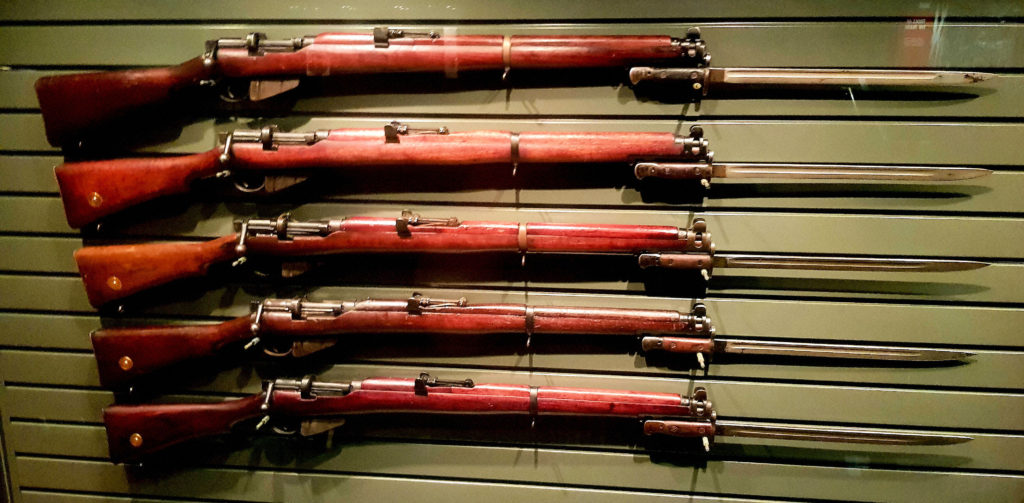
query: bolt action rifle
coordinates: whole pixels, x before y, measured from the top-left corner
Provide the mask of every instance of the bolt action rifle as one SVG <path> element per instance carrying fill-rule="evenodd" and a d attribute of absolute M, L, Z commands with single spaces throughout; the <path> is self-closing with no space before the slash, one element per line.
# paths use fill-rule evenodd
<path fill-rule="evenodd" d="M 266 382 L 263 392 L 249 397 L 216 403 L 193 404 L 113 405 L 103 410 L 110 456 L 113 462 L 136 461 L 172 446 L 193 439 L 227 434 L 241 425 L 256 421 L 257 431 L 270 422 L 289 428 L 299 423 L 298 432 L 303 435 L 315 435 L 343 425 L 346 415 L 414 413 L 481 415 L 524 415 L 532 418 L 560 416 L 635 418 L 640 421 L 643 434 L 699 439 L 708 452 L 715 437 L 725 436 L 898 445 L 946 445 L 969 441 L 972 437 L 948 435 L 904 433 L 862 428 L 762 424 L 719 420 L 704 388 L 696 388 L 690 396 L 666 393 L 502 384 L 478 384 L 469 379 L 454 381 L 441 380 L 424 373 L 415 379 L 373 378 L 342 383 L 321 382 L 309 375 L 300 380 L 282 379 Z"/>
<path fill-rule="evenodd" d="M 370 299 L 353 302 L 323 301 L 315 302 L 304 299 L 267 299 L 255 304 L 253 314 L 215 324 L 110 328 L 93 331 L 91 338 L 102 384 L 108 387 L 119 387 L 176 364 L 217 355 L 224 351 L 261 346 L 266 354 L 275 357 L 303 357 L 339 343 L 338 334 L 452 334 L 476 336 L 525 333 L 528 348 L 534 335 L 613 335 L 639 339 L 639 347 L 644 351 L 695 355 L 697 364 L 702 368 L 717 354 L 731 354 L 904 362 L 946 362 L 962 360 L 972 355 L 967 352 L 898 347 L 775 341 L 717 337 L 704 305 L 699 303 L 688 313 L 671 310 L 545 306 L 514 304 L 471 304 L 465 298 L 445 299 L 430 298 L 414 293 L 410 298 L 391 300 Z"/>
<path fill-rule="evenodd" d="M 295 172 L 309 173 L 317 170 L 362 167 L 439 166 L 485 166 L 510 165 L 514 171 L 519 164 L 613 163 L 632 164 L 637 179 L 655 178 L 700 180 L 706 187 L 713 178 L 878 180 L 892 182 L 938 182 L 968 179 L 992 173 L 987 169 L 959 167 L 746 163 L 715 163 L 701 127 L 692 126 L 689 136 L 652 132 L 531 132 L 481 131 L 451 132 L 448 128 L 416 129 L 394 121 L 382 129 L 344 129 L 294 133 L 279 132 L 273 125 L 257 130 L 236 130 L 227 135 L 222 145 L 207 152 L 176 157 L 120 159 L 64 163 L 55 169 L 68 222 L 74 229 L 140 203 L 163 196 L 189 192 L 191 183 L 201 178 L 234 176 L 236 188 L 244 192 L 275 192 L 303 180 Z M 262 175 L 262 181 L 254 184 L 252 175 Z"/>
<path fill-rule="evenodd" d="M 360 74 L 429 73 L 452 75 L 469 71 L 503 71 L 505 76 L 512 70 L 605 69 L 627 68 L 629 83 L 659 82 L 673 85 L 693 100 L 735 87 L 875 86 L 880 88 L 935 87 L 963 86 L 992 78 L 992 74 L 956 71 L 820 69 L 711 68 L 706 44 L 697 29 L 690 29 L 685 38 L 662 36 L 551 36 L 443 35 L 435 31 L 421 33 L 378 27 L 371 33 L 331 33 L 271 41 L 262 33 L 251 33 L 242 38 L 209 40 L 203 55 L 173 67 L 90 73 L 40 78 L 35 87 L 45 122 L 47 136 L 52 145 L 65 145 L 89 127 L 129 114 L 143 106 L 169 103 L 189 92 L 206 86 L 226 89 L 221 93 L 236 102 L 239 93 L 256 102 L 298 87 L 300 78 Z M 240 83 L 247 83 L 245 93 L 232 92 Z"/>
<path fill-rule="evenodd" d="M 75 258 L 90 301 L 95 307 L 175 280 L 204 276 L 212 265 L 228 262 L 238 266 L 250 256 L 276 257 L 284 259 L 307 258 L 348 253 L 398 253 L 421 252 L 444 253 L 495 252 L 530 253 L 636 255 L 640 268 L 660 268 L 699 271 L 706 280 L 715 267 L 857 271 L 903 271 L 916 272 L 966 270 L 984 267 L 986 263 L 976 261 L 734 254 L 716 254 L 704 219 L 695 219 L 689 229 L 666 226 L 461 221 L 456 218 L 426 218 L 405 210 L 399 218 L 361 217 L 305 222 L 292 221 L 287 213 L 274 220 L 252 219 L 240 222 L 238 233 L 206 242 L 129 245 L 90 246 L 75 251 Z"/>

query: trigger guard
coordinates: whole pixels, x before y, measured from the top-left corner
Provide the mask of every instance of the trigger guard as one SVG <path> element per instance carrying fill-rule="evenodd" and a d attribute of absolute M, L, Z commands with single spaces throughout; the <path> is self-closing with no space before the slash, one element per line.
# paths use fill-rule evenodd
<path fill-rule="evenodd" d="M 280 435 L 291 436 L 297 435 L 300 431 L 300 427 L 296 424 L 292 423 L 276 422 L 271 425 L 272 431 Z"/>
<path fill-rule="evenodd" d="M 241 103 L 250 101 L 249 94 L 249 90 L 250 82 L 246 81 L 229 81 L 221 84 L 221 90 L 219 94 L 219 98 L 226 103 Z"/>
<path fill-rule="evenodd" d="M 241 177 L 237 176 L 233 176 L 234 180 L 233 184 L 237 191 L 244 193 L 255 193 L 264 191 L 267 185 L 267 176 L 259 176 L 259 185 L 254 185 L 250 184 L 248 178 Z"/>
<path fill-rule="evenodd" d="M 293 351 L 293 345 L 289 342 L 286 347 L 288 349 L 284 349 L 277 347 L 272 343 L 264 344 L 263 351 L 266 355 L 273 357 L 286 357 L 291 355 Z"/>

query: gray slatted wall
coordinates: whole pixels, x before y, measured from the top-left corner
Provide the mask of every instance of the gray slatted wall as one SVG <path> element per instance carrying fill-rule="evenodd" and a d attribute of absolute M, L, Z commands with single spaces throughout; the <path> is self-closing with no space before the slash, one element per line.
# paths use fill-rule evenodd
<path fill-rule="evenodd" d="M 1020 501 L 1024 493 L 1024 354 L 1021 347 L 1024 222 L 1021 217 L 1024 194 L 1024 85 L 1024 10 L 1019 2 L 703 2 L 387 2 L 259 2 L 8 2 L 0 8 L 0 359 L 4 460 L 15 501 L 279 501 L 394 500 L 767 501 L 771 500 Z M 622 167 L 573 172 L 468 173 L 461 185 L 426 173 L 383 174 L 379 182 L 348 180 L 340 188 L 317 184 L 290 197 L 260 202 L 222 195 L 212 188 L 117 218 L 84 238 L 88 244 L 168 237 L 203 239 L 229 233 L 234 219 L 291 210 L 297 218 L 395 214 L 407 207 L 426 215 L 477 219 L 679 225 L 704 216 L 720 251 L 836 253 L 985 259 L 994 263 L 984 270 L 942 274 L 814 274 L 717 270 L 706 301 L 721 335 L 797 340 L 848 340 L 964 349 L 978 353 L 967 365 L 914 368 L 774 364 L 752 360 L 714 364 L 704 373 L 681 359 L 647 358 L 627 344 L 598 341 L 568 346 L 537 338 L 535 351 L 524 350 L 522 337 L 454 341 L 445 338 L 401 339 L 407 350 L 365 341 L 297 365 L 241 361 L 219 374 L 208 367 L 163 388 L 160 401 L 216 399 L 257 392 L 262 378 L 313 371 L 340 380 L 386 375 L 412 376 L 423 370 L 445 377 L 503 382 L 680 392 L 707 385 L 721 417 L 772 423 L 859 425 L 972 435 L 974 442 L 948 447 L 831 446 L 782 441 L 721 439 L 710 457 L 646 441 L 619 425 L 582 421 L 541 421 L 534 430 L 517 421 L 356 422 L 337 432 L 330 443 L 275 437 L 204 442 L 175 452 L 180 468 L 139 471 L 109 464 L 99 412 L 115 395 L 99 387 L 87 333 L 98 327 L 132 323 L 218 320 L 245 314 L 252 299 L 307 293 L 315 299 L 402 298 L 415 289 L 433 296 L 468 297 L 470 301 L 689 309 L 690 290 L 602 260 L 528 261 L 524 270 L 500 258 L 423 258 L 389 265 L 336 261 L 293 283 L 268 281 L 240 272 L 162 290 L 125 306 L 125 313 L 97 313 L 86 301 L 71 255 L 84 239 L 66 226 L 51 169 L 62 156 L 46 143 L 31 84 L 40 76 L 63 71 L 175 64 L 199 54 L 204 40 L 264 30 L 273 39 L 330 31 L 362 31 L 376 25 L 440 28 L 447 33 L 679 34 L 700 24 L 718 66 L 974 67 L 1003 74 L 981 97 L 940 100 L 789 99 L 706 100 L 699 105 L 650 100 L 609 82 L 573 87 L 455 89 L 452 82 L 416 78 L 378 90 L 338 82 L 325 94 L 303 94 L 283 119 L 224 113 L 180 125 L 166 117 L 151 117 L 152 143 L 136 148 L 151 156 L 211 149 L 219 131 L 273 122 L 287 129 L 377 127 L 395 118 L 417 125 L 467 129 L 675 131 L 702 124 L 719 161 L 902 163 L 988 166 L 997 172 L 988 178 L 915 190 L 883 185 L 755 186 L 717 181 L 703 201 L 636 184 Z"/>

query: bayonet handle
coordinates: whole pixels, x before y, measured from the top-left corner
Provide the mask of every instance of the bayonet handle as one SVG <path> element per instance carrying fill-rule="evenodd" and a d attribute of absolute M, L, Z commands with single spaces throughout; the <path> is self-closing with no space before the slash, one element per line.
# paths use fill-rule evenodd
<path fill-rule="evenodd" d="M 711 254 L 707 253 L 646 253 L 639 256 L 638 261 L 641 268 L 647 268 L 656 267 L 669 269 L 688 270 L 702 270 L 710 273 L 713 267 L 713 258 Z"/>
<path fill-rule="evenodd" d="M 644 351 L 654 351 L 659 350 L 674 353 L 683 353 L 692 354 L 696 353 L 711 354 L 714 349 L 714 343 L 712 339 L 708 338 L 691 338 L 664 336 L 646 336 L 641 339 L 641 346 Z"/>
<path fill-rule="evenodd" d="M 715 427 L 713 422 L 707 421 L 654 420 L 648 420 L 643 422 L 643 431 L 645 435 L 665 435 L 678 437 L 695 438 L 703 437 L 712 440 L 715 434 Z"/>

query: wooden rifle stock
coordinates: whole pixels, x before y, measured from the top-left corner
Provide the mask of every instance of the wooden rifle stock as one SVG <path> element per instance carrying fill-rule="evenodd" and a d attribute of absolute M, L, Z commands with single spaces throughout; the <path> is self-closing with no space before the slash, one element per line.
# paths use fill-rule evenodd
<path fill-rule="evenodd" d="M 622 68 L 631 64 L 667 64 L 685 58 L 693 64 L 704 59 L 704 42 L 696 39 L 684 41 L 667 36 L 580 36 L 422 35 L 378 27 L 373 33 L 330 33 L 284 40 L 267 40 L 264 34 L 254 33 L 242 38 L 211 40 L 202 56 L 173 67 L 92 73 L 45 77 L 36 82 L 36 90 L 50 143 L 58 147 L 76 140 L 80 133 L 94 126 L 121 117 L 139 108 L 171 101 L 177 91 L 198 87 L 203 83 L 218 83 L 221 79 L 295 82 L 289 85 L 263 86 L 278 89 L 269 95 L 255 94 L 250 99 L 257 100 L 296 87 L 299 78 L 334 75 L 417 72 L 455 74 L 466 71 L 528 69 L 587 68 Z"/>
<path fill-rule="evenodd" d="M 227 434 L 237 423 L 260 416 L 263 395 L 256 395 L 242 399 L 206 404 L 116 405 L 105 408 L 103 415 L 108 437 L 108 447 L 111 460 L 116 463 L 128 459 L 133 459 L 145 454 L 155 452 L 192 439 Z"/>
<path fill-rule="evenodd" d="M 36 82 L 35 89 L 43 116 L 47 138 L 52 145 L 61 146 L 73 141 L 77 134 L 90 128 L 124 116 L 142 107 L 164 103 L 171 100 L 176 92 L 193 87 L 198 87 L 200 82 L 211 77 L 211 70 L 204 65 L 201 58 L 195 58 L 177 66 L 161 68 L 89 73 L 43 77 Z"/>
<path fill-rule="evenodd" d="M 183 361 L 211 356 L 226 346 L 252 337 L 251 316 L 246 316 L 218 324 L 175 326 L 153 326 L 94 330 L 91 336 L 101 384 L 108 387 L 118 387 L 138 378 Z"/>
<path fill-rule="evenodd" d="M 277 356 L 303 356 L 328 345 L 322 340 L 344 334 L 447 334 L 472 335 L 503 334 L 527 334 L 621 335 L 634 338 L 641 335 L 705 335 L 702 351 L 711 352 L 711 323 L 704 315 L 703 305 L 691 313 L 666 310 L 548 306 L 529 306 L 521 304 L 469 304 L 463 299 L 432 299 L 416 295 L 404 300 L 369 300 L 354 302 L 313 302 L 302 299 L 267 299 L 260 304 L 255 314 L 216 324 L 110 328 L 95 331 L 91 336 L 102 385 L 109 387 L 118 387 L 177 363 L 212 356 L 226 346 L 258 337 L 270 354 Z M 298 351 L 288 352 L 282 348 L 306 341 L 322 341 L 312 346 L 302 345 Z M 669 351 L 683 352 L 673 341 Z"/>
<path fill-rule="evenodd" d="M 233 235 L 202 243 L 173 243 L 87 247 L 77 250 L 75 256 L 90 302 L 96 306 L 175 280 L 205 275 L 210 266 L 250 254 L 277 257 L 309 257 L 347 253 L 393 253 L 406 252 L 459 253 L 485 252 L 602 253 L 633 254 L 649 251 L 690 251 L 711 249 L 710 236 L 702 232 L 666 226 L 492 222 L 461 222 L 454 218 L 430 219 L 406 212 L 400 219 L 361 217 L 313 222 L 291 222 L 286 214 L 275 221 L 250 220 L 245 223 L 244 241 Z"/>
<path fill-rule="evenodd" d="M 272 382 L 265 392 L 250 397 L 210 404 L 114 405 L 103 411 L 112 461 L 134 460 L 188 440 L 227 433 L 239 422 L 265 415 L 272 420 L 299 421 L 320 418 L 331 419 L 355 414 L 412 413 L 512 414 L 537 416 L 562 415 L 601 417 L 643 418 L 654 416 L 682 418 L 712 418 L 713 412 L 703 393 L 688 397 L 677 394 L 665 393 L 503 384 L 475 384 L 472 380 L 444 381 L 423 374 L 417 379 L 391 378 L 372 378 L 349 383 L 319 383 L 311 375 L 299 380 L 280 379 Z"/>
<path fill-rule="evenodd" d="M 217 149 L 207 152 L 179 157 L 122 159 L 66 163 L 54 168 L 69 225 L 74 228 L 79 228 L 103 217 L 157 197 L 188 192 L 192 181 L 213 175 L 221 169 L 218 160 L 220 153 Z"/>
<path fill-rule="evenodd" d="M 238 239 L 235 234 L 211 241 L 198 243 L 169 243 L 134 245 L 118 245 L 85 247 L 76 251 L 75 256 L 90 302 L 97 307 L 117 299 L 175 280 L 205 275 L 210 265 L 235 258 L 238 254 L 235 249 Z"/>
<path fill-rule="evenodd" d="M 374 129 L 343 129 L 302 133 L 281 133 L 271 126 L 258 130 L 240 130 L 232 132 L 224 146 L 202 153 L 178 157 L 123 159 L 65 163 L 55 169 L 69 226 L 77 228 L 140 203 L 164 196 L 189 192 L 191 182 L 223 172 L 246 171 L 263 175 L 299 170 L 333 169 L 371 166 L 388 167 L 411 166 L 484 166 L 550 163 L 630 163 L 638 160 L 691 159 L 707 154 L 707 141 L 697 135 L 678 137 L 671 133 L 625 132 L 540 132 L 476 131 L 409 134 L 405 126 L 396 124 Z"/>

